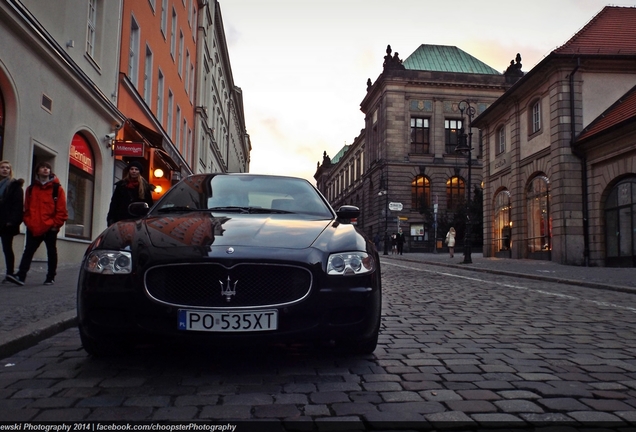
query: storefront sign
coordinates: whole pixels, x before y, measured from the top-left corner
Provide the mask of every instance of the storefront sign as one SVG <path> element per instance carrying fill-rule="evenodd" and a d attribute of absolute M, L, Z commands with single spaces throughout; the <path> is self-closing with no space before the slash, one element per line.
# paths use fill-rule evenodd
<path fill-rule="evenodd" d="M 134 142 L 116 141 L 114 144 L 114 155 L 117 156 L 140 157 L 144 157 L 144 142 Z"/>
<path fill-rule="evenodd" d="M 71 143 L 69 161 L 73 165 L 92 175 L 94 171 L 92 153 L 85 139 L 79 135 L 77 133 L 73 138 Z"/>

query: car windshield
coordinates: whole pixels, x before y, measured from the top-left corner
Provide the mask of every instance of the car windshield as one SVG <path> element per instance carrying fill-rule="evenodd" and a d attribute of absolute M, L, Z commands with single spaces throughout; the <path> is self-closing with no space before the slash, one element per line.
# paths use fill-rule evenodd
<path fill-rule="evenodd" d="M 304 179 L 287 177 L 244 175 L 194 175 L 185 179 L 170 189 L 161 199 L 153 209 L 153 214 L 164 214 L 168 212 L 211 211 L 215 213 L 260 213 L 308 215 L 323 218 L 333 218 L 332 211 L 314 187 Z"/>

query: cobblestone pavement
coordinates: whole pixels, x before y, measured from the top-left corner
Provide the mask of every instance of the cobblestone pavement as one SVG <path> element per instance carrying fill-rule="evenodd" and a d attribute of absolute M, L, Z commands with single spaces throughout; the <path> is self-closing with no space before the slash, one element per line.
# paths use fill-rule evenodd
<path fill-rule="evenodd" d="M 636 295 L 618 290 L 603 290 L 545 280 L 479 272 L 463 267 L 434 266 L 396 257 L 383 259 L 384 306 L 380 345 L 372 356 L 342 357 L 305 345 L 212 351 L 183 348 L 166 352 L 156 347 L 143 347 L 127 358 L 93 359 L 82 350 L 76 328 L 71 328 L 0 361 L 0 421 L 191 421 L 267 421 L 282 428 L 310 430 L 313 423 L 351 428 L 503 428 L 552 425 L 556 426 L 620 428 L 636 426 Z"/>

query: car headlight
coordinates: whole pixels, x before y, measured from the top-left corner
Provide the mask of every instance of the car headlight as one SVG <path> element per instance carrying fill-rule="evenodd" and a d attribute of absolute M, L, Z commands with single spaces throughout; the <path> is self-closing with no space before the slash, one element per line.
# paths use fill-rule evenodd
<path fill-rule="evenodd" d="M 132 256 L 130 252 L 105 250 L 95 250 L 90 253 L 85 264 L 85 269 L 90 272 L 104 274 L 128 274 L 132 272 Z"/>
<path fill-rule="evenodd" d="M 363 252 L 345 252 L 341 253 L 333 254 L 329 256 L 327 267 L 327 275 L 358 275 L 372 272 L 375 268 L 375 262 L 373 257 Z"/>

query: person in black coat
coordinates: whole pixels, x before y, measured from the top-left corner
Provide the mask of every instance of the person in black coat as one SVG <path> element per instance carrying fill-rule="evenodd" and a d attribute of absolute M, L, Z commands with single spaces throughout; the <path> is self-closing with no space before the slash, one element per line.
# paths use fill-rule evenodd
<path fill-rule="evenodd" d="M 107 218 L 107 223 L 109 226 L 116 222 L 126 219 L 135 218 L 136 216 L 129 213 L 128 208 L 131 203 L 138 202 L 146 202 L 150 208 L 153 204 L 152 192 L 153 188 L 142 176 L 143 168 L 139 162 L 133 160 L 128 166 L 124 178 L 116 183 L 111 201 Z"/>
<path fill-rule="evenodd" d="M 5 259 L 7 276 L 14 274 L 15 258 L 13 250 L 13 239 L 19 232 L 20 225 L 23 221 L 23 216 L 24 194 L 23 189 L 24 179 L 14 179 L 12 169 L 10 162 L 4 160 L 0 162 L 0 236 Z M 7 281 L 6 277 L 3 282 Z"/>

